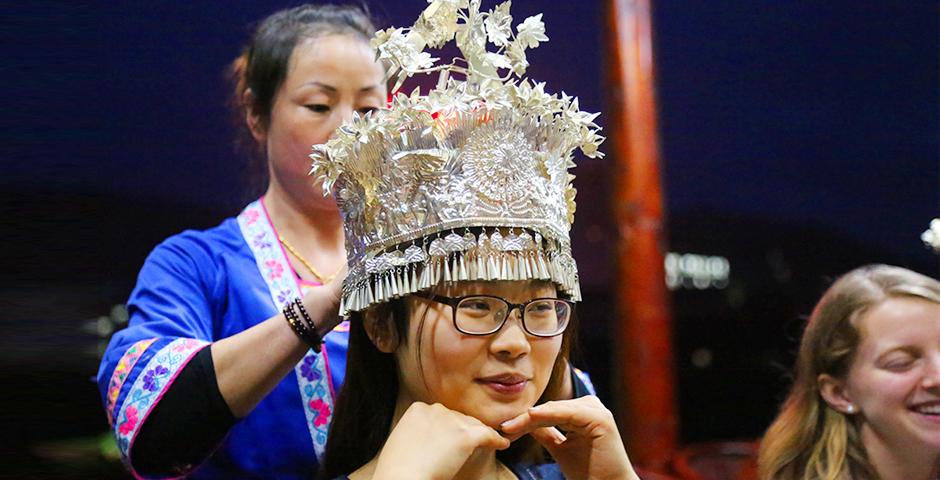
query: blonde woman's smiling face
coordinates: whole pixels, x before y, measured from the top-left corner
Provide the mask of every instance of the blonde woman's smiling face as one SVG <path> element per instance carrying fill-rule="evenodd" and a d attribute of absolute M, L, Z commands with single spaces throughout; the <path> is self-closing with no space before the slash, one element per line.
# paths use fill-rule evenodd
<path fill-rule="evenodd" d="M 896 449 L 921 447 L 940 452 L 940 304 L 913 297 L 895 297 L 881 302 L 858 318 L 855 325 L 863 336 L 845 382 L 846 393 L 860 415 L 863 442 L 882 442 L 886 448 Z"/>
<path fill-rule="evenodd" d="M 415 401 L 440 403 L 449 408 L 474 417 L 493 427 L 523 412 L 539 399 L 547 386 L 562 343 L 562 335 L 547 337 L 532 336 L 524 330 L 519 309 L 514 309 L 500 330 L 490 335 L 480 336 L 463 334 L 454 327 L 452 307 L 430 300 L 411 296 L 408 300 L 410 316 L 407 340 L 400 344 L 396 352 L 400 382 L 399 406 Z M 476 294 L 499 296 L 510 302 L 520 304 L 536 298 L 550 298 L 558 296 L 555 287 L 547 282 L 462 282 L 439 293 L 452 298 Z"/>

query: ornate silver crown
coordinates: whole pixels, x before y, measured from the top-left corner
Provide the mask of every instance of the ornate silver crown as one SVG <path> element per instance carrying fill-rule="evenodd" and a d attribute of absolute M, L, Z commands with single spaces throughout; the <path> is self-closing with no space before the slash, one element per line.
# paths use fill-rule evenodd
<path fill-rule="evenodd" d="M 562 293 L 577 301 L 580 297 L 577 269 L 571 254 L 569 231 L 575 210 L 573 176 L 568 173 L 576 147 L 589 157 L 602 157 L 597 147 L 603 140 L 594 121 L 597 115 L 580 111 L 577 98 L 546 93 L 543 84 L 522 79 L 527 65 L 525 51 L 547 40 L 540 15 L 529 17 L 512 32 L 509 0 L 487 12 L 480 12 L 480 0 L 433 0 L 410 29 L 392 28 L 377 32 L 372 42 L 379 59 L 389 62 L 389 75 L 396 75 L 396 89 L 412 74 L 439 72 L 438 85 L 426 95 L 398 93 L 388 109 L 353 118 L 326 144 L 314 146 L 312 171 L 323 183 L 323 191 L 333 193 L 343 216 L 349 267 L 340 311 L 342 315 L 447 281 L 544 279 L 553 281 Z M 437 48 L 454 39 L 463 56 L 441 66 L 423 49 L 428 46 Z"/>

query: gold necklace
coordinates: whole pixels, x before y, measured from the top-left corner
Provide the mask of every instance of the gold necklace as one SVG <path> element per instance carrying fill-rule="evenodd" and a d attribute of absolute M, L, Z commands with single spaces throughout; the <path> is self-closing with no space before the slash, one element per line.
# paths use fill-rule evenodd
<path fill-rule="evenodd" d="M 310 262 L 309 262 L 285 239 L 282 236 L 278 235 L 278 239 L 281 244 L 306 267 L 320 282 L 322 284 L 327 284 L 333 280 L 338 275 L 342 269 L 342 264 L 332 275 L 324 276 L 317 271 Z"/>

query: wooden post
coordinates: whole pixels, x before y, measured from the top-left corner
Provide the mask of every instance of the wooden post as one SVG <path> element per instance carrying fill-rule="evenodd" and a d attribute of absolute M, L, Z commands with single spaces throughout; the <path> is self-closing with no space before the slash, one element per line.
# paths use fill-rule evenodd
<path fill-rule="evenodd" d="M 678 425 L 673 364 L 672 329 L 664 272 L 663 205 L 660 174 L 649 0 L 608 0 L 608 36 L 610 137 L 613 143 L 615 189 L 613 210 L 619 235 L 617 239 L 618 273 L 613 295 L 618 308 L 613 332 L 616 344 L 614 363 L 619 369 L 614 384 L 619 386 L 619 420 L 629 455 L 635 464 L 652 469 L 664 468 L 676 448 Z"/>

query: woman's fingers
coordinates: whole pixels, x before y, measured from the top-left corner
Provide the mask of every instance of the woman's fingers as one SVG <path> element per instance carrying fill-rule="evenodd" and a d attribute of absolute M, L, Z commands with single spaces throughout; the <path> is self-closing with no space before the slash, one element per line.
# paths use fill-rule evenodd
<path fill-rule="evenodd" d="M 528 410 L 512 419 L 505 421 L 500 426 L 500 430 L 505 437 L 511 441 L 514 441 L 529 433 L 533 429 L 527 428 L 532 422 Z"/>
<path fill-rule="evenodd" d="M 322 287 L 313 289 L 303 298 L 305 308 L 314 322 L 317 333 L 322 337 L 328 333 L 343 320 L 337 314 L 341 301 L 343 281 L 348 272 L 348 267 L 344 266 L 333 280 Z"/>
<path fill-rule="evenodd" d="M 547 448 L 551 449 L 551 448 L 562 444 L 567 440 L 566 436 L 554 427 L 544 427 L 536 429 L 531 432 L 531 436 L 538 442 Z"/>
<path fill-rule="evenodd" d="M 553 401 L 534 407 L 514 418 L 505 422 L 501 426 L 501 430 L 509 439 L 514 440 L 537 429 L 548 427 L 558 427 L 564 430 L 592 436 L 604 435 L 609 429 L 616 429 L 612 414 L 593 395 L 572 400 L 558 401 Z"/>
<path fill-rule="evenodd" d="M 450 410 L 439 404 L 435 404 L 434 407 L 439 409 L 441 414 L 452 418 L 457 422 L 463 425 L 463 427 L 468 433 L 467 437 L 471 439 L 473 443 L 472 448 L 484 448 L 500 450 L 506 449 L 510 446 L 511 442 L 506 438 L 501 435 L 497 431 L 483 423 L 479 419 L 456 411 Z"/>
<path fill-rule="evenodd" d="M 552 401 L 534 407 L 501 425 L 501 430 L 507 437 L 514 440 L 528 433 L 549 452 L 560 467 L 566 478 L 612 478 L 637 479 L 623 445 L 612 414 L 596 397 L 590 396 L 572 400 Z"/>
<path fill-rule="evenodd" d="M 374 478 L 415 478 L 415 472 L 421 472 L 420 478 L 452 478 L 477 450 L 501 450 L 510 447 L 510 442 L 493 429 L 475 418 L 450 409 L 440 404 L 428 404 L 415 401 L 404 413 L 391 432 L 379 456 Z"/>
<path fill-rule="evenodd" d="M 348 274 L 348 265 L 344 264 L 340 270 L 335 275 L 332 280 L 325 285 L 330 293 L 334 301 L 338 304 L 342 295 L 342 288 L 345 278 Z"/>
<path fill-rule="evenodd" d="M 406 416 L 418 417 L 427 422 L 426 426 L 432 431 L 443 433 L 450 430 L 456 438 L 462 438 L 469 443 L 464 445 L 472 450 L 476 448 L 489 448 L 501 450 L 509 447 L 510 441 L 501 435 L 495 430 L 474 417 L 449 409 L 441 404 L 428 405 L 417 401 L 406 412 Z"/>
<path fill-rule="evenodd" d="M 477 431 L 476 440 L 476 447 L 479 448 L 499 450 L 508 449 L 512 442 L 507 438 L 502 436 L 495 430 L 485 425 L 481 425 L 475 429 Z"/>

